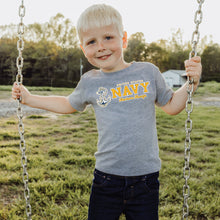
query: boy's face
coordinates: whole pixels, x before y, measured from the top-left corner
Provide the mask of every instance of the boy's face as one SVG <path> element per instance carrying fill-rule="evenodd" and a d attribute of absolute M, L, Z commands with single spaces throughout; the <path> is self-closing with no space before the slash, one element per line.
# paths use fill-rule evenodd
<path fill-rule="evenodd" d="M 96 27 L 88 30 L 82 33 L 82 42 L 81 47 L 86 57 L 91 64 L 99 68 L 104 72 L 114 72 L 128 67 L 123 58 L 123 48 L 126 48 L 127 44 L 127 35 L 125 31 L 123 38 L 119 33 L 114 25 L 110 25 L 104 27 L 98 28 Z"/>

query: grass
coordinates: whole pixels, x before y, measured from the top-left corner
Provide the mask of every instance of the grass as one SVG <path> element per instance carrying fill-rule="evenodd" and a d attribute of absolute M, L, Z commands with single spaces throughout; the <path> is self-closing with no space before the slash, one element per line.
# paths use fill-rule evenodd
<path fill-rule="evenodd" d="M 31 196 L 32 213 L 32 219 L 38 220 L 83 220 L 87 219 L 87 211 L 95 161 L 94 154 L 96 150 L 97 138 L 96 122 L 92 108 L 87 108 L 86 112 L 67 115 L 46 114 L 28 116 L 24 118 L 25 130 L 25 138 L 27 147 L 26 154 L 28 158 L 29 187 Z M 219 108 L 196 106 L 192 114 L 193 124 L 191 156 L 190 160 L 191 174 L 189 181 L 191 197 L 189 201 L 190 219 L 205 220 L 220 219 L 220 173 L 220 113 Z M 157 124 L 160 149 L 160 155 L 162 162 L 162 168 L 160 174 L 160 208 L 159 214 L 161 220 L 168 220 L 181 219 L 183 198 L 182 197 L 184 156 L 184 143 L 185 137 L 184 124 L 186 117 L 185 111 L 176 116 L 169 116 L 157 108 Z M 23 196 L 23 185 L 18 133 L 16 117 L 0 118 L 0 220 L 16 220 L 25 219 L 25 206 Z M 52 91 L 35 91 L 50 94 L 59 93 L 64 94 L 70 91 L 56 90 Z"/>
<path fill-rule="evenodd" d="M 201 83 L 199 87 L 199 88 L 196 93 L 196 95 L 205 95 L 216 94 L 220 94 L 220 85 L 219 85 L 220 83 L 213 81 L 207 81 L 209 82 Z"/>

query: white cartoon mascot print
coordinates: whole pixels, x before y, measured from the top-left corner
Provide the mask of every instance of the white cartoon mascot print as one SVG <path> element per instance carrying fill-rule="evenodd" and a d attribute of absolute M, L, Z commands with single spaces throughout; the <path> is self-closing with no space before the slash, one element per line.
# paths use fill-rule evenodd
<path fill-rule="evenodd" d="M 106 88 L 102 87 L 100 87 L 96 93 L 97 95 L 98 93 L 99 97 L 100 98 L 96 99 L 98 105 L 102 107 L 107 107 L 107 105 L 111 102 L 111 98 L 112 97 L 108 96 L 108 90 Z"/>

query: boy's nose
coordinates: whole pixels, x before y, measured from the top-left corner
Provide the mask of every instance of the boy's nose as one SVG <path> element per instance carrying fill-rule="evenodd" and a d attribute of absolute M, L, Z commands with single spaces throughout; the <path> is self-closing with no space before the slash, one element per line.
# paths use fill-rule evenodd
<path fill-rule="evenodd" d="M 98 42 L 98 51 L 102 51 L 106 49 L 105 48 L 103 42 Z"/>

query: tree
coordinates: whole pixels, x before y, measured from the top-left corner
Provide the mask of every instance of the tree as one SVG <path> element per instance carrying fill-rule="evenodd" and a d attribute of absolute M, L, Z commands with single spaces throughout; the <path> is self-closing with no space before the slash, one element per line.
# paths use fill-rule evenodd
<path fill-rule="evenodd" d="M 202 81 L 209 81 L 214 80 L 220 82 L 220 46 L 217 44 L 212 44 L 214 45 L 210 45 L 205 48 L 201 56 L 203 68 L 202 79 Z"/>
<path fill-rule="evenodd" d="M 0 65 L 1 81 L 0 79 L 1 84 L 10 84 L 15 80 L 16 70 L 16 61 L 17 53 L 16 42 L 14 39 L 10 39 L 2 38 L 4 39 L 0 39 Z"/>
<path fill-rule="evenodd" d="M 127 62 L 136 61 L 145 61 L 146 57 L 146 45 L 144 37 L 144 34 L 140 32 L 138 32 L 136 33 L 131 35 L 128 41 L 128 45 L 126 51 L 125 49 L 124 57 Z"/>
<path fill-rule="evenodd" d="M 146 60 L 154 64 L 160 68 L 160 71 L 165 71 L 167 67 L 168 58 L 168 54 L 166 50 L 159 46 L 157 43 L 153 42 L 147 46 L 146 53 Z"/>
<path fill-rule="evenodd" d="M 41 24 L 37 23 L 31 24 L 28 27 L 28 31 L 26 34 L 28 39 L 35 42 L 43 40 L 51 41 L 57 44 L 58 45 L 66 48 L 71 47 L 76 47 L 78 43 L 77 37 L 76 30 L 72 23 L 69 19 L 65 19 L 65 17 L 61 14 L 59 13 L 55 16 L 50 18 L 49 22 L 48 22 Z"/>

